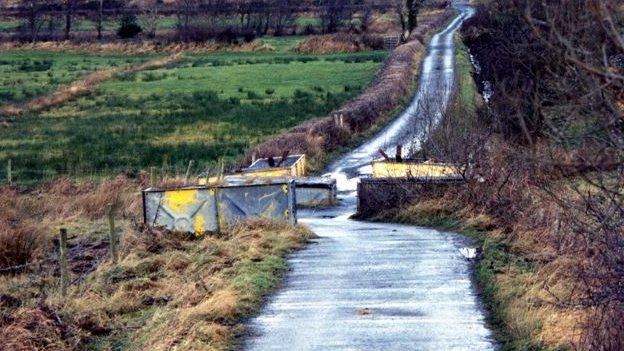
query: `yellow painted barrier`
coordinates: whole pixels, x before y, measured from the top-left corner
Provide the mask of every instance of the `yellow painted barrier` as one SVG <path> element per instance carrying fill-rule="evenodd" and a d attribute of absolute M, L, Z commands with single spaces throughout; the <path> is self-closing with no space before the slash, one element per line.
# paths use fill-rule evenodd
<path fill-rule="evenodd" d="M 143 198 L 144 204 L 144 214 L 146 223 L 151 225 L 157 223 L 165 226 L 174 231 L 195 233 L 197 234 L 216 231 L 218 228 L 216 222 L 216 204 L 214 199 L 215 195 L 214 189 L 201 188 L 195 187 L 172 189 L 168 190 L 144 192 Z"/>
<path fill-rule="evenodd" d="M 217 232 L 238 221 L 247 218 L 264 218 L 286 220 L 296 224 L 295 182 L 291 179 L 268 180 L 256 181 L 251 183 L 218 185 L 163 189 L 151 188 L 143 190 L 143 214 L 145 224 L 151 227 L 161 226 L 175 232 L 193 233 L 200 235 L 210 232 Z"/>
<path fill-rule="evenodd" d="M 257 160 L 247 168 L 243 169 L 243 173 L 248 176 L 267 177 L 285 177 L 289 176 L 296 177 L 301 177 L 306 176 L 307 159 L 305 155 L 289 155 L 280 167 L 270 167 L 267 158 Z M 276 163 L 280 163 L 282 157 L 275 157 L 274 160 Z"/>
<path fill-rule="evenodd" d="M 451 177 L 461 177 L 460 170 L 457 166 L 451 164 L 439 163 L 429 163 L 425 162 L 419 163 L 409 161 L 400 163 L 395 161 L 378 160 L 372 162 L 372 172 L 374 178 L 389 178 L 412 177 L 434 178 Z"/>
<path fill-rule="evenodd" d="M 302 154 L 303 155 L 289 155 L 286 159 L 279 167 L 273 167 L 269 166 L 268 159 L 265 158 L 256 160 L 247 168 L 243 169 L 241 174 L 231 175 L 235 177 L 247 177 L 251 180 L 254 180 L 258 178 L 279 178 L 302 177 L 306 176 L 307 170 L 307 163 L 306 156 Z M 199 185 L 217 184 L 231 176 L 225 176 L 221 178 L 215 176 L 215 177 L 201 178 L 197 181 Z M 276 164 L 281 162 L 281 157 L 275 157 L 274 160 Z"/>

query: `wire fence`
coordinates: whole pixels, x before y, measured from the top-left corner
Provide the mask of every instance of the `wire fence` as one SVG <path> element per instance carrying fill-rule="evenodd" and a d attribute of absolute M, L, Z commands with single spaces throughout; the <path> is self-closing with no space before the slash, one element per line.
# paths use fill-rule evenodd
<path fill-rule="evenodd" d="M 157 183 L 166 180 L 186 179 L 187 181 L 191 181 L 205 175 L 215 175 L 219 173 L 220 166 L 218 165 L 221 161 L 214 163 L 209 163 L 198 165 L 192 160 L 188 162 L 186 166 L 180 165 L 162 165 L 155 167 L 137 168 L 131 167 L 93 169 L 86 169 L 82 168 L 72 169 L 36 169 L 17 166 L 11 160 L 0 162 L 0 185 L 32 186 L 56 179 L 65 177 L 87 181 L 100 181 L 110 179 L 120 175 L 124 175 L 131 178 L 147 177 L 151 183 Z"/>

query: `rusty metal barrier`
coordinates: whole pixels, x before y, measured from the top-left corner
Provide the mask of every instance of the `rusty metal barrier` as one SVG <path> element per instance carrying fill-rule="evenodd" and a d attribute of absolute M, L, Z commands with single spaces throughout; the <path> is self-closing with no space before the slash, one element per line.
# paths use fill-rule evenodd
<path fill-rule="evenodd" d="M 152 227 L 161 226 L 173 231 L 192 233 L 199 235 L 208 232 L 217 232 L 241 220 L 248 218 L 263 218 L 285 220 L 296 224 L 296 206 L 295 183 L 291 180 L 270 182 L 253 182 L 234 184 L 162 189 L 149 188 L 143 191 L 143 212 L 145 224 Z"/>

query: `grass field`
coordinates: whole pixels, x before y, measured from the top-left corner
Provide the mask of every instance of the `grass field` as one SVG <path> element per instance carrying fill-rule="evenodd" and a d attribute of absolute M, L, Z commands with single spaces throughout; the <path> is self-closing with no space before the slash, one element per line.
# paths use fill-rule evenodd
<path fill-rule="evenodd" d="M 385 52 L 363 52 L 365 53 L 317 56 L 276 53 L 224 53 L 193 55 L 164 69 L 122 75 L 106 82 L 88 95 L 52 109 L 12 120 L 10 126 L 0 130 L 0 182 L 4 177 L 8 159 L 12 160 L 13 178 L 26 183 L 59 174 L 85 176 L 146 169 L 151 166 L 160 168 L 165 162 L 170 172 L 182 171 L 189 160 L 194 160 L 197 172 L 213 167 L 220 158 L 232 161 L 241 156 L 249 147 L 298 124 L 304 120 L 325 115 L 359 93 L 369 84 L 385 56 Z M 72 56 L 60 55 L 58 61 L 67 62 Z M 57 74 L 56 60 L 49 72 Z M 107 63 L 112 59 L 104 58 L 97 62 Z M 81 56 L 94 61 L 97 57 Z M 1 61 L 8 54 L 0 54 Z M 118 58 L 123 62 L 131 59 Z"/>
<path fill-rule="evenodd" d="M 0 106 L 9 103 L 18 103 L 40 95 L 51 93 L 61 85 L 69 83 L 97 70 L 139 62 L 147 60 L 150 56 L 95 55 L 24 51 L 0 52 Z"/>

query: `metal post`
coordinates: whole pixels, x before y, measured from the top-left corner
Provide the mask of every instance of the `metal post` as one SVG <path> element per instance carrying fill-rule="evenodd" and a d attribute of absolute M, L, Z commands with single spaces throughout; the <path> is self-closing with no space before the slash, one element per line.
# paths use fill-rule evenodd
<path fill-rule="evenodd" d="M 59 249 L 60 253 L 59 257 L 59 261 L 61 277 L 61 293 L 64 298 L 67 294 L 67 290 L 69 282 L 68 270 L 67 251 L 67 231 L 65 228 L 61 228 L 59 238 L 60 239 L 59 244 Z"/>
<path fill-rule="evenodd" d="M 113 204 L 109 204 L 108 207 L 109 232 L 109 240 L 111 259 L 113 264 L 117 264 L 118 260 L 117 243 L 117 237 L 115 229 L 114 208 Z"/>

